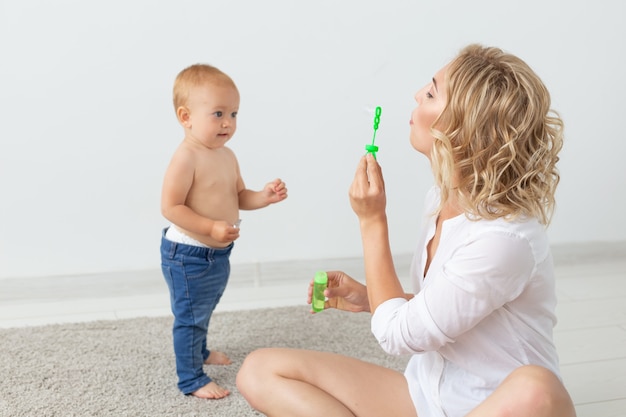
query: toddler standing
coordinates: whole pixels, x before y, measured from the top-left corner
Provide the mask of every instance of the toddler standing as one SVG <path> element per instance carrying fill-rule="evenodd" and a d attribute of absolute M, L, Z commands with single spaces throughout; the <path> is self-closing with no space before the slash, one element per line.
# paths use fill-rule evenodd
<path fill-rule="evenodd" d="M 240 99 L 238 89 L 230 77 L 215 67 L 197 63 L 179 72 L 174 84 L 173 98 L 176 115 L 184 130 L 184 138 L 176 150 L 166 171 L 162 189 L 161 210 L 164 217 L 172 223 L 170 227 L 164 229 L 161 241 L 162 271 L 170 292 L 171 308 L 174 316 L 173 339 L 179 389 L 184 393 L 203 398 L 223 398 L 229 394 L 228 390 L 217 385 L 203 370 L 203 364 L 227 365 L 232 361 L 222 352 L 209 350 L 207 346 L 207 331 L 211 315 L 225 289 L 230 273 L 229 257 L 235 240 L 239 237 L 239 209 L 254 210 L 283 200 L 288 196 L 285 184 L 279 179 L 270 182 L 260 191 L 249 190 L 245 187 L 235 154 L 225 144 L 234 136 Z"/>

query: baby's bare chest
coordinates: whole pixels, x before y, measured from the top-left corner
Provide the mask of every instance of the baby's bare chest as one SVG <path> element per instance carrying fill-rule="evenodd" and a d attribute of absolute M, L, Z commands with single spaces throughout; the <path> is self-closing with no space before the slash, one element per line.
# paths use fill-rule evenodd
<path fill-rule="evenodd" d="M 220 192 L 236 191 L 237 183 L 239 175 L 236 162 L 231 158 L 209 158 L 208 160 L 202 161 L 196 165 L 193 188 L 200 190 L 211 190 Z"/>

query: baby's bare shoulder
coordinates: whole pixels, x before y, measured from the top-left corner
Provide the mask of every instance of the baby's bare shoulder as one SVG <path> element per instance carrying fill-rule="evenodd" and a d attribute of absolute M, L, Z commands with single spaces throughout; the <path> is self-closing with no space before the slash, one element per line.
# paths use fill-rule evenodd
<path fill-rule="evenodd" d="M 236 160 L 236 158 L 235 154 L 233 150 L 225 146 L 219 149 L 225 154 L 223 155 L 225 155 L 232 159 Z"/>
<path fill-rule="evenodd" d="M 173 154 L 171 159 L 173 163 L 189 163 L 193 162 L 196 158 L 196 153 L 193 148 L 188 145 L 184 140 L 175 150 Z"/>

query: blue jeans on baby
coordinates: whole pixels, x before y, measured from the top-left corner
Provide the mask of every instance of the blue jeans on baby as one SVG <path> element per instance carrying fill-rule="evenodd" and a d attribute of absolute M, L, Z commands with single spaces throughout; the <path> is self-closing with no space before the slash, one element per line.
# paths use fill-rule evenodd
<path fill-rule="evenodd" d="M 170 241 L 165 236 L 167 229 L 163 229 L 161 243 L 161 261 L 162 271 L 170 292 L 171 309 L 174 316 L 173 333 L 173 340 L 179 389 L 185 394 L 190 394 L 212 381 L 204 372 L 203 365 L 209 354 L 206 341 L 210 318 L 226 287 L 230 272 L 229 258 L 233 245 L 219 249 L 193 246 Z"/>

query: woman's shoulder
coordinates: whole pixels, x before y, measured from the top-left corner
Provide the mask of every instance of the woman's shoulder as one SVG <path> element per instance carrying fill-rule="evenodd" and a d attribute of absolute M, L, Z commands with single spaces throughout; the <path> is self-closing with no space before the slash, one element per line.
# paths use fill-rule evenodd
<path fill-rule="evenodd" d="M 465 225 L 468 227 L 467 236 L 470 241 L 485 240 L 493 242 L 495 247 L 499 248 L 499 251 L 508 250 L 519 254 L 522 250 L 530 253 L 536 262 L 540 262 L 550 255 L 550 246 L 545 226 L 540 223 L 536 218 L 529 217 L 515 220 L 508 220 L 504 218 L 500 218 L 492 220 L 482 220 L 472 221 L 468 220 Z"/>

